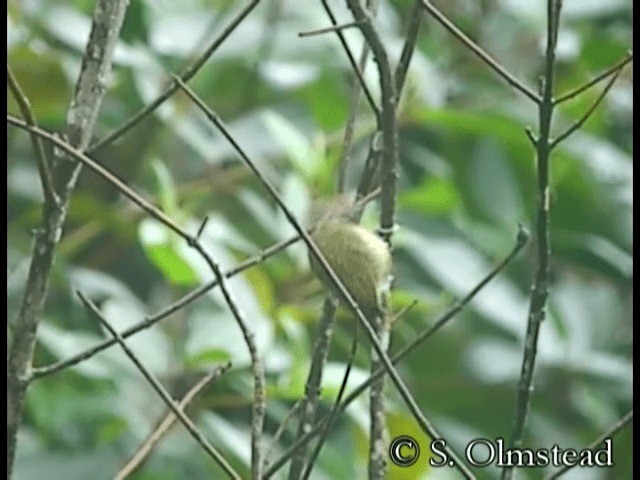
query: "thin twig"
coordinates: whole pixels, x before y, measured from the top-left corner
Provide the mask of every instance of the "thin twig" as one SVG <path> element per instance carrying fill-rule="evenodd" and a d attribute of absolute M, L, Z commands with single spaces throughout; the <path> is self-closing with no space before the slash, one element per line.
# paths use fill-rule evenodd
<path fill-rule="evenodd" d="M 535 135 L 532 130 L 528 125 L 525 129 L 525 132 L 528 138 L 531 142 L 533 147 L 537 148 L 538 139 L 535 136 Z"/>
<path fill-rule="evenodd" d="M 264 461 L 264 469 L 267 469 L 269 465 L 269 457 L 272 451 L 274 450 L 290 421 L 296 414 L 299 410 L 302 405 L 302 400 L 297 400 L 293 406 L 285 416 L 278 427 L 273 436 L 269 444 L 265 450 Z"/>
<path fill-rule="evenodd" d="M 413 53 L 414 53 L 423 17 L 422 12 L 422 8 L 420 0 L 416 0 L 410 13 L 409 23 L 407 31 L 407 36 L 405 40 L 400 58 L 395 70 L 395 78 L 398 98 L 400 99 L 403 89 Z"/>
<path fill-rule="evenodd" d="M 103 138 L 91 145 L 87 151 L 94 152 L 119 138 L 148 115 L 154 111 L 172 95 L 178 88 L 178 84 L 174 81 L 167 89 L 152 102 L 148 105 L 142 108 L 121 126 Z M 180 77 L 185 82 L 191 79 L 211 56 L 233 32 L 244 19 L 258 4 L 261 0 L 252 0 L 231 22 L 199 57 L 188 67 L 184 70 Z"/>
<path fill-rule="evenodd" d="M 40 178 L 45 199 L 56 205 L 60 204 L 55 190 L 47 156 L 40 138 L 34 134 L 29 134 L 35 154 Z M 7 77 L 9 86 L 22 114 L 27 124 L 37 126 L 37 121 L 35 115 L 32 110 L 28 99 L 21 88 L 8 63 L 7 65 Z"/>
<path fill-rule="evenodd" d="M 10 115 L 7 115 L 7 122 L 13 125 L 37 134 L 42 138 L 52 143 L 62 151 L 92 170 L 112 185 L 141 208 L 187 241 L 191 241 L 191 236 L 180 227 L 167 215 L 147 200 L 142 197 L 130 187 L 114 173 L 99 162 L 95 160 L 79 149 L 75 148 L 54 134 L 37 127 L 31 126 L 20 120 Z"/>
<path fill-rule="evenodd" d="M 206 438 L 186 415 L 179 406 L 172 398 L 156 377 L 145 367 L 130 348 L 126 344 L 122 337 L 109 323 L 94 303 L 78 291 L 77 294 L 85 306 L 93 313 L 100 323 L 110 334 L 117 342 L 136 367 L 173 413 L 181 422 L 200 446 L 216 461 L 231 478 L 240 479 L 239 475 L 221 454 L 210 444 Z"/>
<path fill-rule="evenodd" d="M 418 300 L 415 298 L 412 302 L 404 307 L 396 313 L 390 318 L 390 322 L 391 326 L 395 325 L 395 323 L 408 313 L 414 308 L 418 305 Z"/>
<path fill-rule="evenodd" d="M 303 32 L 299 32 L 298 35 L 301 38 L 313 36 L 323 34 L 340 30 L 344 30 L 358 26 L 359 22 L 352 22 L 345 24 L 339 25 L 335 25 L 315 30 L 307 31 Z"/>
<path fill-rule="evenodd" d="M 216 278 L 201 286 L 154 314 L 133 325 L 121 333 L 124 339 L 156 324 L 204 295 L 218 285 Z M 116 343 L 114 339 L 109 338 L 86 350 L 78 353 L 67 359 L 59 361 L 43 367 L 33 369 L 31 373 L 31 380 L 33 380 L 56 373 L 88 359 Z M 285 240 L 274 244 L 242 262 L 232 269 L 224 273 L 225 278 L 231 278 L 262 262 L 300 240 L 298 235 Z"/>
<path fill-rule="evenodd" d="M 428 0 L 420 0 L 423 6 L 440 24 L 457 38 L 470 50 L 474 53 L 487 65 L 510 85 L 538 104 L 541 102 L 541 97 L 532 91 L 517 79 L 485 51 L 465 34 L 454 24 Z"/>
<path fill-rule="evenodd" d="M 306 231 L 300 224 L 282 199 L 273 185 L 264 176 L 234 138 L 215 112 L 210 109 L 180 79 L 176 78 L 185 92 L 189 95 L 232 146 L 280 208 L 289 222 L 301 237 L 311 253 L 317 260 L 322 269 L 354 315 L 365 329 L 373 346 L 383 362 L 384 366 L 406 404 L 419 425 L 431 438 L 439 438 L 438 434 L 423 414 L 377 339 L 374 331 L 358 305 L 333 270 L 322 253 Z M 460 471 L 468 478 L 474 477 L 448 445 L 445 450 Z"/>
<path fill-rule="evenodd" d="M 520 379 L 518 383 L 514 420 L 509 448 L 518 448 L 522 446 L 524 431 L 530 404 L 540 327 L 546 315 L 546 303 L 549 291 L 550 259 L 551 253 L 549 223 L 550 197 L 549 189 L 550 137 L 552 119 L 554 107 L 553 102 L 553 93 L 555 57 L 562 0 L 547 0 L 547 41 L 545 57 L 545 70 L 541 86 L 542 98 L 539 104 L 539 136 L 536 145 L 538 192 L 538 201 L 536 221 L 536 235 L 537 261 L 535 278 L 532 286 Z M 502 480 L 509 480 L 513 477 L 514 467 L 507 464 L 502 471 Z"/>
<path fill-rule="evenodd" d="M 582 117 L 578 120 L 570 127 L 556 138 L 552 140 L 549 148 L 552 150 L 561 142 L 584 125 L 584 124 L 591 116 L 619 77 L 623 69 L 618 69 L 614 75 L 611 78 L 605 87 L 590 108 L 584 113 Z"/>
<path fill-rule="evenodd" d="M 594 86 L 601 81 L 620 70 L 621 70 L 629 63 L 633 60 L 633 52 L 628 52 L 623 59 L 594 78 L 583 85 L 572 90 L 562 95 L 554 100 L 554 105 L 557 105 L 573 98 L 590 88 Z"/>
<path fill-rule="evenodd" d="M 251 423 L 251 480 L 262 480 L 263 459 L 262 438 L 266 408 L 266 384 L 264 367 L 255 342 L 255 335 L 248 325 L 236 302 L 233 298 L 230 290 L 218 264 L 195 237 L 188 240 L 191 247 L 198 251 L 209 266 L 217 280 L 226 303 L 241 331 L 251 359 L 251 368 L 253 376 L 253 399 Z"/>
<path fill-rule="evenodd" d="M 342 155 L 339 166 L 337 189 L 338 193 L 344 193 L 346 186 L 346 181 L 348 166 L 350 162 L 352 145 L 356 122 L 360 97 L 362 90 L 362 84 L 358 80 L 358 74 L 354 74 L 350 97 L 349 115 L 345 127 L 342 148 Z M 361 76 L 364 70 L 368 56 L 369 48 L 366 43 L 363 45 L 358 65 L 356 65 Z"/>
<path fill-rule="evenodd" d="M 359 329 L 357 323 L 356 328 L 352 342 L 350 353 L 346 363 L 346 368 L 336 397 L 334 403 L 320 432 L 314 449 L 308 460 L 306 468 L 301 478 L 304 480 L 308 479 L 319 454 L 326 439 L 330 431 L 332 425 L 339 411 L 339 406 L 345 392 L 349 377 L 357 351 L 358 341 L 358 335 Z M 311 430 L 311 424 L 309 430 Z"/>
<path fill-rule="evenodd" d="M 321 389 L 322 375 L 327 358 L 334 324 L 337 305 L 336 299 L 328 294 L 325 298 L 316 336 L 308 377 L 305 386 L 305 391 L 299 418 L 297 437 L 301 436 L 312 428 L 315 420 Z M 302 473 L 305 469 L 307 452 L 305 448 L 300 448 L 292 459 L 289 474 L 289 479 L 294 480 L 300 479 Z"/>
<path fill-rule="evenodd" d="M 114 478 L 114 480 L 123 480 L 139 468 L 152 452 L 155 446 L 176 422 L 177 418 L 174 413 L 169 412 L 126 463 L 119 471 Z M 193 399 L 208 383 L 212 382 L 227 371 L 231 366 L 231 361 L 217 367 L 196 383 L 184 396 L 178 403 L 177 407 L 183 412 Z"/>
<path fill-rule="evenodd" d="M 631 410 L 608 430 L 589 445 L 586 449 L 593 451 L 605 441 L 610 439 L 626 426 L 630 424 L 633 417 L 633 410 Z M 553 480 L 560 477 L 562 475 L 567 471 L 576 466 L 576 463 L 564 466 L 558 470 L 546 476 L 543 480 Z"/>
<path fill-rule="evenodd" d="M 359 69 L 352 53 L 341 30 L 336 30 L 336 33 L 352 67 L 353 70 L 361 84 L 363 90 L 370 106 L 376 117 L 378 119 L 380 115 L 380 111 Z M 337 26 L 338 24 L 336 19 L 331 9 L 328 4 L 327 0 L 322 0 L 321 2 L 333 26 Z"/>
<path fill-rule="evenodd" d="M 529 238 L 529 233 L 520 226 L 514 247 L 511 252 L 488 273 L 466 296 L 461 299 L 449 310 L 438 319 L 431 327 L 427 327 L 413 340 L 392 357 L 392 362 L 396 364 L 405 358 L 408 354 L 438 331 L 458 314 L 478 293 L 510 263 L 526 244 Z M 295 442 L 265 471 L 265 478 L 269 478 L 277 472 L 291 457 L 296 450 L 316 436 L 329 417 L 323 417 L 313 429 Z M 377 377 L 385 374 L 385 369 L 381 368 L 351 392 L 339 406 L 339 411 L 342 411 L 364 392 Z M 471 473 L 468 478 L 475 478 Z"/>

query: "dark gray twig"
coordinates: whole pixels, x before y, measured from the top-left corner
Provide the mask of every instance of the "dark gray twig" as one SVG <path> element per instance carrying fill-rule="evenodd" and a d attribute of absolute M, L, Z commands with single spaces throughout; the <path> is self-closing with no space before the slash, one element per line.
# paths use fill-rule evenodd
<path fill-rule="evenodd" d="M 549 290 L 550 258 L 551 254 L 549 224 L 550 194 L 549 189 L 550 135 L 553 111 L 553 89 L 556 48 L 561 6 L 561 0 L 548 0 L 547 9 L 547 39 L 544 76 L 541 84 L 542 96 L 539 106 L 539 134 L 536 146 L 538 189 L 538 203 L 536 221 L 536 236 L 537 258 L 536 272 L 531 294 L 520 379 L 518 385 L 514 421 L 509 448 L 519 448 L 522 444 L 524 431 L 530 403 L 540 327 L 546 315 L 546 302 Z M 505 466 L 502 472 L 502 480 L 509 480 L 513 477 L 514 466 Z"/>
<path fill-rule="evenodd" d="M 232 297 L 217 263 L 204 249 L 196 237 L 192 236 L 176 224 L 173 220 L 142 197 L 111 172 L 98 162 L 51 134 L 8 115 L 7 119 L 8 123 L 19 126 L 37 134 L 53 143 L 63 151 L 92 170 L 110 183 L 141 208 L 180 236 L 201 255 L 213 272 L 225 300 L 241 330 L 251 357 L 251 364 L 254 377 L 254 397 L 252 423 L 252 478 L 257 479 L 261 478 L 262 461 L 260 444 L 265 412 L 265 389 L 264 370 L 257 351 L 253 334 L 248 327 L 244 318 Z"/>
<path fill-rule="evenodd" d="M 353 70 L 361 84 L 363 90 L 370 106 L 376 117 L 378 119 L 380 115 L 380 111 L 371 93 L 366 84 L 353 55 L 347 43 L 342 31 L 338 29 L 336 33 L 352 67 Z M 322 4 L 333 26 L 337 26 L 338 24 L 336 19 L 331 9 L 328 4 L 327 0 L 322 0 Z"/>
<path fill-rule="evenodd" d="M 333 405 L 322 426 L 314 449 L 308 460 L 306 468 L 301 478 L 304 480 L 308 479 L 319 454 L 326 439 L 329 433 L 334 420 L 339 412 L 339 406 L 344 394 L 346 388 L 357 350 L 358 342 L 358 333 L 359 331 L 358 324 L 356 324 L 356 331 L 353 339 L 349 356 L 346 362 L 346 367 L 341 384 Z M 310 425 L 308 431 L 310 431 L 313 425 Z"/>
<path fill-rule="evenodd" d="M 397 89 L 398 98 L 400 99 L 413 53 L 414 53 L 423 17 L 422 12 L 422 8 L 420 0 L 416 0 L 410 13 L 407 35 L 399 61 L 395 71 L 395 78 Z"/>
<path fill-rule="evenodd" d="M 301 38 L 313 36 L 337 31 L 355 27 L 358 26 L 358 22 L 352 22 L 345 24 L 339 25 L 335 25 L 319 29 L 303 32 L 299 32 L 298 35 Z"/>
<path fill-rule="evenodd" d="M 633 410 L 631 410 L 610 428 L 587 447 L 587 449 L 592 451 L 599 447 L 605 440 L 610 439 L 626 426 L 630 424 L 633 417 Z M 553 480 L 560 477 L 562 475 L 567 471 L 574 467 L 576 465 L 567 465 L 546 476 L 543 480 Z"/>
<path fill-rule="evenodd" d="M 28 276 L 15 325 L 7 362 L 7 478 L 11 479 L 15 457 L 18 429 L 21 422 L 26 390 L 28 386 L 37 332 L 47 293 L 50 272 L 61 237 L 66 218 L 70 198 L 76 184 L 81 166 L 66 155 L 55 151 L 52 160 L 48 165 L 52 182 L 45 188 L 52 188 L 56 195 L 45 195 L 40 226 L 35 236 Z M 111 72 L 113 55 L 129 0 L 98 0 L 95 5 L 89 38 L 83 54 L 81 67 L 65 122 L 65 135 L 71 145 L 83 150 L 89 143 L 107 87 L 106 82 Z M 28 118 L 24 124 L 28 126 Z"/>
<path fill-rule="evenodd" d="M 336 300 L 331 295 L 327 295 L 324 301 L 322 313 L 319 323 L 308 376 L 305 386 L 305 391 L 299 418 L 297 437 L 301 436 L 312 428 L 315 420 L 321 389 L 322 375 L 328 354 L 337 305 Z M 295 480 L 300 479 L 305 467 L 307 448 L 300 448 L 292 459 L 288 479 Z"/>
<path fill-rule="evenodd" d="M 517 79 L 502 66 L 485 51 L 467 36 L 428 0 L 420 0 L 424 8 L 446 29 L 462 42 L 468 48 L 495 72 L 513 87 L 538 104 L 541 102 L 541 97 L 532 91 Z"/>

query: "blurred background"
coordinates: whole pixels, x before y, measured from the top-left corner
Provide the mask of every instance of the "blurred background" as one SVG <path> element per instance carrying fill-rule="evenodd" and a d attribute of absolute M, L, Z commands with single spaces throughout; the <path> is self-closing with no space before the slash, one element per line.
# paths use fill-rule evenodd
<path fill-rule="evenodd" d="M 426 13 L 399 110 L 400 170 L 398 189 L 398 230 L 394 237 L 395 290 L 390 303 L 395 312 L 417 299 L 418 303 L 393 329 L 391 351 L 396 351 L 471 289 L 514 246 L 518 223 L 533 229 L 536 189 L 534 151 L 523 129 L 537 126 L 537 107 L 508 86 Z M 551 164 L 551 282 L 547 321 L 543 323 L 525 446 L 585 448 L 632 407 L 632 71 L 628 66 L 588 122 L 553 153 Z M 220 117 L 300 219 L 312 198 L 335 194 L 344 127 L 349 114 L 352 71 L 335 33 L 299 38 L 298 33 L 331 25 L 319 1 L 263 0 L 188 84 Z M 129 202 L 86 168 L 75 191 L 54 268 L 34 361 L 40 367 L 86 349 L 107 337 L 73 293 L 78 289 L 97 302 L 111 324 L 122 331 L 213 278 L 207 266 L 188 246 Z M 295 232 L 225 140 L 185 95 L 179 92 L 119 140 L 95 153 L 95 157 L 194 234 L 205 215 L 210 218 L 201 240 L 226 270 Z M 399 371 L 427 417 L 459 453 L 474 438 L 510 437 L 535 257 L 531 243 L 460 315 L 403 361 Z M 111 477 L 159 421 L 165 406 L 117 346 L 75 367 L 34 382 L 28 391 L 15 471 L 18 479 Z M 205 372 L 228 359 L 233 368 L 195 401 L 188 413 L 242 474 L 248 474 L 251 380 L 245 343 L 217 289 L 127 342 L 175 396 L 184 393 Z M 304 245 L 296 244 L 230 280 L 230 286 L 256 336 L 267 369 L 268 397 L 266 432 L 271 435 L 303 391 L 324 291 L 309 270 Z M 113 78 L 98 120 L 97 138 L 103 137 L 148 103 L 217 36 L 246 3 L 231 0 L 131 1 L 116 53 Z M 8 60 L 43 128 L 62 129 L 89 31 L 94 1 L 27 0 L 8 3 Z M 449 18 L 534 91 L 541 71 L 546 28 L 546 2 L 506 0 L 460 1 L 434 2 Z M 556 96 L 577 87 L 620 60 L 631 46 L 631 0 L 564 0 L 557 56 Z M 40 224 L 42 195 L 31 144 L 26 133 L 8 127 L 8 333 L 17 314 L 29 265 L 33 230 Z M 336 423 L 311 478 L 365 478 L 368 405 L 365 394 Z M 132 479 L 223 478 L 221 472 L 180 426 L 176 425 Z M 453 470 L 427 468 L 428 439 L 421 435 L 392 385 L 388 387 L 390 434 L 410 434 L 419 440 L 423 454 L 413 468 L 389 471 L 389 478 L 458 478 Z M 323 382 L 324 412 L 340 385 L 354 329 L 349 313 L 340 310 Z M 376 24 L 394 63 L 399 59 L 413 0 L 381 1 Z M 631 478 L 631 429 L 627 427 L 613 440 L 613 469 L 573 469 L 562 478 L 594 480 Z M 361 100 L 346 188 L 354 193 L 376 128 L 373 113 Z M 605 82 L 557 108 L 553 132 L 564 131 L 594 103 Z M 349 384 L 357 385 L 368 372 L 368 346 L 359 349 Z M 379 93 L 376 65 L 370 61 L 363 75 L 376 99 Z M 356 58 L 361 53 L 361 33 L 353 28 L 343 32 Z M 330 1 L 339 23 L 352 21 L 343 1 Z M 374 229 L 379 215 L 376 204 L 369 205 L 361 223 Z M 480 478 L 496 478 L 498 469 L 475 470 Z M 543 470 L 520 472 L 521 479 L 542 478 Z M 285 435 L 285 444 L 295 437 L 295 421 Z M 8 90 L 9 113 L 19 112 Z"/>

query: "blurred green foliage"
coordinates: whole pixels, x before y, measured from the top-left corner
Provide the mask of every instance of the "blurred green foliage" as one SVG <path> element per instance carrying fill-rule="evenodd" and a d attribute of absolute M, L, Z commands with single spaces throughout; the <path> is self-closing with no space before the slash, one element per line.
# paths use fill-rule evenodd
<path fill-rule="evenodd" d="M 513 245 L 518 223 L 533 227 L 536 196 L 535 157 L 523 128 L 538 124 L 535 106 L 507 86 L 427 15 L 424 20 L 399 112 L 400 172 L 398 191 L 398 232 L 394 238 L 395 288 L 392 304 L 395 311 L 417 298 L 419 305 L 403 318 L 393 332 L 392 352 L 436 319 L 456 298 L 467 293 Z M 630 408 L 632 395 L 632 238 L 631 81 L 628 67 L 590 120 L 555 152 L 551 166 L 552 281 L 547 320 L 542 328 L 526 445 L 584 448 Z M 319 2 L 263 0 L 189 84 L 223 118 L 236 138 L 300 218 L 310 198 L 334 193 L 344 127 L 349 112 L 350 67 L 334 33 L 299 39 L 297 33 L 329 25 Z M 92 346 L 106 336 L 76 298 L 77 288 L 98 302 L 107 319 L 120 330 L 144 319 L 213 277 L 205 263 L 169 231 L 143 214 L 86 169 L 75 193 L 52 274 L 45 314 L 38 336 L 35 364 L 40 367 Z M 184 94 L 178 93 L 114 144 L 95 153 L 97 158 L 193 233 L 206 215 L 210 218 L 201 240 L 226 270 L 294 231 L 225 141 Z M 473 438 L 510 436 L 535 253 L 532 244 L 455 319 L 403 362 L 399 370 L 425 413 L 458 452 Z M 117 346 L 69 370 L 36 382 L 29 388 L 15 479 L 111 477 L 152 429 L 165 407 Z M 146 365 L 178 396 L 217 363 L 230 358 L 234 368 L 196 400 L 190 412 L 209 438 L 244 476 L 248 474 L 251 388 L 247 348 L 218 290 L 214 291 L 128 341 Z M 309 271 L 303 246 L 296 244 L 229 281 L 231 288 L 255 334 L 268 372 L 267 433 L 271 434 L 303 392 L 323 291 Z M 115 55 L 115 69 L 95 134 L 101 138 L 147 103 L 217 35 L 246 2 L 203 0 L 182 2 L 132 1 Z M 8 5 L 8 60 L 43 127 L 61 128 L 89 30 L 93 1 L 32 0 Z M 527 85 L 534 86 L 541 71 L 545 26 L 545 2 L 496 1 L 468 2 L 437 2 L 446 14 Z M 631 0 L 582 2 L 565 0 L 558 49 L 557 96 L 587 81 L 620 59 L 631 44 Z M 25 132 L 8 129 L 8 330 L 15 319 L 29 265 L 32 230 L 39 225 L 41 197 L 33 153 Z M 362 398 L 342 414 L 320 456 L 314 478 L 362 478 L 366 468 L 366 402 Z M 135 479 L 221 478 L 221 472 L 179 425 L 159 444 Z M 341 381 L 354 328 L 347 314 L 340 313 L 323 382 L 325 412 Z M 399 55 L 413 1 L 382 1 L 376 23 L 393 59 Z M 575 469 L 563 477 L 598 480 L 631 478 L 631 437 L 628 429 L 614 439 L 614 469 Z M 368 105 L 361 99 L 347 186 L 354 191 L 376 126 Z M 558 108 L 553 131 L 559 133 L 581 117 L 597 97 L 602 84 Z M 391 432 L 414 434 L 428 451 L 392 386 L 388 387 Z M 402 476 L 393 468 L 389 478 L 447 478 L 451 471 L 423 468 Z M 349 385 L 366 378 L 368 352 L 360 347 Z M 375 63 L 369 61 L 364 76 L 377 99 L 378 91 Z M 359 52 L 362 37 L 355 28 L 344 32 L 354 52 Z M 330 2 L 340 20 L 350 21 L 343 2 Z M 378 216 L 374 206 L 365 211 L 364 224 L 374 227 Z M 477 472 L 481 479 L 496 477 L 496 468 Z M 540 478 L 541 471 L 523 471 L 521 478 Z M 17 114 L 16 104 L 8 91 L 9 112 Z M 295 421 L 284 438 L 292 440 Z"/>

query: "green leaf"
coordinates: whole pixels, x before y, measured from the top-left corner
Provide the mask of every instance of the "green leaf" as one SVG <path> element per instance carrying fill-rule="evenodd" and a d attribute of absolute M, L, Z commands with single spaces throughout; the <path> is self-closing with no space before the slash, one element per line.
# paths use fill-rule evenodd
<path fill-rule="evenodd" d="M 155 220 L 151 219 L 145 219 L 140 222 L 138 230 L 140 241 L 144 251 L 149 259 L 163 274 L 167 280 L 178 285 L 192 286 L 198 284 L 198 277 L 190 266 L 188 262 L 183 259 L 176 244 L 182 240 L 175 237 L 174 233 L 169 231 L 166 227 Z"/>

